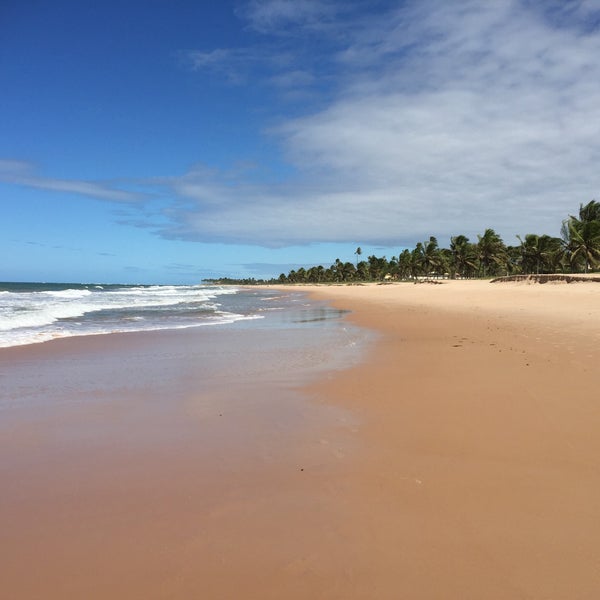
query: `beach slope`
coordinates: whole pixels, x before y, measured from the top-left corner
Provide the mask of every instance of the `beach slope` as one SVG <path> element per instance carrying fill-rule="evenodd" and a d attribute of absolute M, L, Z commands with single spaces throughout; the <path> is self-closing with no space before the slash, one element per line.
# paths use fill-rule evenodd
<path fill-rule="evenodd" d="M 366 363 L 319 387 L 322 396 L 355 410 L 361 417 L 364 449 L 353 473 L 354 534 L 355 578 L 355 598 L 596 598 L 600 592 L 600 384 L 600 285 L 592 283 L 534 285 L 453 280 L 439 285 L 423 284 L 313 287 L 310 293 L 352 310 L 351 321 L 380 332 L 380 339 Z"/>
<path fill-rule="evenodd" d="M 4 351 L 0 376 L 25 403 L 3 409 L 0 425 L 0 519 L 3 592 L 14 599 L 113 598 L 299 599 L 539 599 L 592 600 L 600 596 L 600 283 L 534 285 L 453 280 L 439 284 L 294 287 L 349 311 L 348 320 L 371 332 L 361 364 L 345 366 L 327 359 L 319 380 L 286 376 L 284 353 L 273 350 L 254 379 L 243 374 L 274 332 L 242 328 L 84 337 Z M 224 370 L 205 365 L 207 348 Z M 36 389 L 35 402 L 22 396 L 28 388 Z M 324 340 L 317 327 L 310 334 Z"/>

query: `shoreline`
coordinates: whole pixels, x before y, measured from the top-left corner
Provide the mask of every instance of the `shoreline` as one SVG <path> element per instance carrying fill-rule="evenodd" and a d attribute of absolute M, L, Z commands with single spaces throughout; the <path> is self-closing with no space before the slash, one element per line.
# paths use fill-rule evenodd
<path fill-rule="evenodd" d="M 330 376 L 322 364 L 337 365 L 340 357 L 330 356 L 336 340 L 353 339 L 329 309 L 319 302 L 273 317 L 279 324 L 268 326 L 264 320 L 225 328 L 80 337 L 9 349 L 0 354 L 5 411 L 0 412 L 0 529 L 4 533 L 0 556 L 3 566 L 3 590 L 14 598 L 113 598 L 230 597 L 269 598 L 285 584 L 298 554 L 309 552 L 318 534 L 337 523 L 337 504 L 330 499 L 329 484 L 342 459 L 354 452 L 354 422 L 348 410 L 312 402 L 300 389 L 319 377 Z"/>
<path fill-rule="evenodd" d="M 1 555 L 8 577 L 4 585 L 15 597 L 160 598 L 182 597 L 231 598 L 424 599 L 595 598 L 600 588 L 596 557 L 600 554 L 600 411 L 594 391 L 600 389 L 600 287 L 496 285 L 479 282 L 452 282 L 440 286 L 302 286 L 299 290 L 351 313 L 344 318 L 378 336 L 358 366 L 322 372 L 318 379 L 294 386 L 284 403 L 278 368 L 270 369 L 254 387 L 224 385 L 202 390 L 195 382 L 194 335 L 181 332 L 98 337 L 91 342 L 101 355 L 115 344 L 120 361 L 149 347 L 145 360 L 156 359 L 141 376 L 147 386 L 161 369 L 161 353 L 179 352 L 177 362 L 189 360 L 185 390 L 153 387 L 116 403 L 103 400 L 83 406 L 66 405 L 8 431 L 4 423 L 3 451 L 7 489 L 0 502 L 8 542 Z M 38 362 L 82 353 L 94 374 L 101 363 L 89 347 L 69 339 L 38 345 Z M 247 348 L 261 343 L 259 335 Z"/>

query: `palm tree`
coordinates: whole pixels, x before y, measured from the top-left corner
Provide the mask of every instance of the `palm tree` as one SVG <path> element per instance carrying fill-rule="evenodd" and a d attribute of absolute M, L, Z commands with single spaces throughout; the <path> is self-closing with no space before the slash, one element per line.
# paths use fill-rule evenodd
<path fill-rule="evenodd" d="M 341 273 L 343 281 L 350 281 L 354 279 L 356 275 L 356 270 L 355 265 L 350 262 L 345 262 L 342 267 Z"/>
<path fill-rule="evenodd" d="M 334 281 L 338 282 L 343 280 L 343 264 L 339 258 L 336 258 L 334 265 L 332 265 L 332 269 Z"/>
<path fill-rule="evenodd" d="M 300 267 L 296 272 L 296 280 L 298 283 L 302 283 L 306 281 L 307 273 L 305 268 L 304 267 Z"/>
<path fill-rule="evenodd" d="M 369 266 L 367 262 L 363 260 L 358 263 L 357 268 L 357 278 L 362 281 L 365 281 L 369 279 Z"/>
<path fill-rule="evenodd" d="M 562 233 L 566 251 L 572 270 L 577 269 L 579 264 L 583 262 L 584 272 L 587 273 L 590 267 L 595 267 L 600 261 L 600 221 L 595 220 L 587 221 L 582 221 L 573 217 L 571 217 L 563 223 Z"/>
<path fill-rule="evenodd" d="M 579 219 L 581 222 L 600 221 L 600 202 L 593 200 L 586 205 L 580 204 L 579 215 Z"/>
<path fill-rule="evenodd" d="M 422 266 L 425 276 L 434 275 L 439 275 L 441 269 L 442 263 L 437 240 L 434 236 L 430 236 L 429 241 L 424 243 L 422 246 L 423 249 L 422 254 Z"/>
<path fill-rule="evenodd" d="M 288 275 L 281 274 L 278 281 L 294 283 L 305 281 L 317 282 L 327 281 L 375 280 L 384 278 L 388 273 L 401 278 L 416 277 L 420 275 L 438 275 L 449 271 L 451 276 L 460 275 L 464 277 L 476 276 L 477 272 L 484 277 L 504 272 L 546 273 L 587 270 L 600 266 L 600 202 L 593 200 L 579 207 L 578 217 L 570 216 L 562 223 L 562 239 L 547 235 L 527 234 L 522 238 L 517 235 L 520 245 L 507 247 L 499 235 L 492 229 L 486 229 L 474 245 L 465 235 L 451 237 L 450 248 L 439 248 L 437 239 L 431 236 L 427 242 L 417 244 L 413 251 L 407 248 L 389 262 L 385 257 L 368 256 L 368 260 L 358 260 L 362 253 L 360 246 L 355 250 L 356 264 L 349 262 L 344 263 L 338 258 L 327 270 L 320 266 L 306 269 L 291 270 Z"/>
<path fill-rule="evenodd" d="M 556 273 L 563 270 L 563 260 L 565 256 L 564 246 L 562 242 L 561 238 L 545 235 L 541 235 L 540 239 L 541 255 L 543 260 L 542 267 L 544 273 Z"/>
<path fill-rule="evenodd" d="M 324 273 L 324 269 L 322 265 L 317 265 L 319 266 L 315 266 L 308 268 L 306 276 L 306 280 L 311 283 L 320 283 L 323 279 Z"/>
<path fill-rule="evenodd" d="M 326 269 L 324 275 L 324 281 L 328 282 L 332 282 L 337 280 L 336 277 L 336 272 L 335 267 L 336 266 L 332 265 Z"/>
<path fill-rule="evenodd" d="M 555 237 L 544 234 L 538 237 L 538 249 L 540 260 L 540 270 L 544 273 L 551 273 L 556 272 L 559 268 L 563 253 L 563 245 L 560 238 Z"/>
<path fill-rule="evenodd" d="M 400 254 L 398 258 L 398 276 L 402 279 L 406 279 L 410 277 L 412 273 L 411 268 L 411 253 L 409 249 L 404 249 Z"/>
<path fill-rule="evenodd" d="M 526 234 L 524 240 L 518 235 L 516 236 L 520 243 L 521 259 L 521 265 L 523 273 L 530 273 L 534 272 L 539 275 L 540 271 L 540 266 L 542 259 L 540 245 L 540 236 L 533 234 Z"/>
<path fill-rule="evenodd" d="M 483 235 L 478 235 L 478 239 L 477 250 L 483 277 L 487 277 L 490 274 L 497 273 L 506 262 L 506 248 L 500 236 L 493 230 L 493 229 L 487 228 Z"/>
<path fill-rule="evenodd" d="M 390 277 L 394 278 L 398 278 L 398 273 L 399 267 L 397 259 L 394 255 L 392 257 L 388 263 L 388 269 L 387 273 Z"/>
<path fill-rule="evenodd" d="M 362 254 L 362 249 L 359 247 L 357 247 L 354 253 L 356 256 L 356 268 L 358 268 L 358 262 L 359 258 Z"/>
<path fill-rule="evenodd" d="M 600 203 L 593 200 L 585 205 L 580 204 L 578 217 L 571 216 L 563 222 L 561 232 L 564 250 L 564 254 L 567 259 L 572 270 L 577 270 L 582 263 L 586 274 L 590 267 L 595 267 L 600 260 Z"/>
<path fill-rule="evenodd" d="M 474 245 L 470 243 L 469 238 L 463 235 L 459 235 L 451 238 L 450 250 L 452 255 L 454 274 L 458 274 L 464 277 L 473 277 L 477 269 L 477 254 Z"/>
<path fill-rule="evenodd" d="M 376 280 L 383 279 L 388 269 L 388 262 L 385 256 L 379 258 L 374 255 L 368 256 L 369 274 L 371 279 Z"/>
<path fill-rule="evenodd" d="M 415 280 L 420 275 L 424 273 L 423 263 L 424 261 L 423 257 L 424 255 L 424 248 L 422 243 L 418 242 L 415 247 L 411 253 L 411 275 Z"/>

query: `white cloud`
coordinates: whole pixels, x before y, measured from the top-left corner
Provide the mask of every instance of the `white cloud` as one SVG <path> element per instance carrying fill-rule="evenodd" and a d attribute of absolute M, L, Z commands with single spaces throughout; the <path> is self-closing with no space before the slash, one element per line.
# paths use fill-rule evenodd
<path fill-rule="evenodd" d="M 251 0 L 237 8 L 236 14 L 245 21 L 248 29 L 262 36 L 252 45 L 206 50 L 189 50 L 181 53 L 182 62 L 189 68 L 195 71 L 220 75 L 230 84 L 273 85 L 278 88 L 288 88 L 303 88 L 313 83 L 323 67 L 331 62 L 331 58 L 316 50 L 315 45 L 331 47 L 347 36 L 346 27 L 340 27 L 340 20 L 356 9 L 353 2 L 341 2 L 322 0 Z"/>
<path fill-rule="evenodd" d="M 289 70 L 274 76 L 269 81 L 274 85 L 281 88 L 294 88 L 310 86 L 316 84 L 316 79 L 314 75 L 308 71 L 299 69 L 295 70 Z"/>
<path fill-rule="evenodd" d="M 261 33 L 280 33 L 287 28 L 294 27 L 320 27 L 327 21 L 334 17 L 340 10 L 341 4 L 322 0 L 251 0 L 246 4 L 238 9 L 238 14 L 247 20 L 250 26 Z"/>
<path fill-rule="evenodd" d="M 25 161 L 11 160 L 0 160 L 0 181 L 48 191 L 69 193 L 91 197 L 100 200 L 123 203 L 131 203 L 139 201 L 142 197 L 140 194 L 116 188 L 105 183 L 79 180 L 70 180 L 42 177 L 36 173 L 33 165 Z"/>
<path fill-rule="evenodd" d="M 313 95 L 319 92 L 321 68 L 328 73 L 327 90 L 315 110 L 306 105 L 303 116 L 281 120 L 265 134 L 282 150 L 292 175 L 286 180 L 267 181 L 243 171 L 231 175 L 195 167 L 183 176 L 157 179 L 147 184 L 166 190 L 163 199 L 175 199 L 154 223 L 142 213 L 140 222 L 168 238 L 263 245 L 273 247 L 324 242 L 375 244 L 410 244 L 434 234 L 443 242 L 459 232 L 472 236 L 491 226 L 512 243 L 515 235 L 531 232 L 558 235 L 561 220 L 598 194 L 600 180 L 600 41 L 598 0 L 565 3 L 551 2 L 456 0 L 415 0 L 400 4 L 378 2 L 379 10 L 359 11 L 371 2 L 338 3 L 310 1 L 256 0 L 241 11 L 254 31 L 265 34 L 264 46 L 187 53 L 198 72 L 208 70 L 244 84 L 243 73 L 254 69 L 251 85 L 257 85 L 256 77 L 282 88 L 309 86 Z M 1 180 L 121 202 L 135 201 L 136 195 L 98 182 L 69 181 L 39 177 L 20 162 L 0 168 Z M 327 29 L 326 44 L 310 44 L 300 35 L 286 37 L 283 53 L 269 52 L 279 46 L 272 40 L 290 26 L 314 36 Z"/>
<path fill-rule="evenodd" d="M 514 234 L 531 231 L 558 234 L 561 219 L 594 196 L 600 187 L 600 35 L 572 19 L 563 25 L 538 10 L 515 1 L 483 2 L 472 0 L 451 3 L 421 0 L 397 10 L 348 24 L 347 29 L 354 31 L 352 42 L 327 59 L 339 63 L 339 94 L 324 110 L 283 123 L 274 132 L 298 174 L 290 184 L 250 186 L 241 182 L 225 185 L 216 178 L 188 175 L 175 184 L 176 191 L 193 203 L 171 214 L 175 224 L 165 235 L 277 245 L 306 242 L 363 240 L 375 244 L 416 240 L 432 233 L 442 238 L 458 233 L 473 234 L 493 226 L 511 242 Z M 263 31 L 292 16 L 289 3 L 254 3 L 254 22 L 260 22 Z M 318 14 L 315 2 L 305 4 L 306 15 L 296 14 L 297 20 Z M 592 3 L 581 3 L 577 14 L 590 14 Z"/>
<path fill-rule="evenodd" d="M 231 84 L 240 85 L 247 82 L 250 74 L 258 67 L 262 67 L 263 63 L 267 67 L 272 66 L 275 59 L 267 53 L 253 48 L 220 48 L 208 51 L 191 50 L 183 55 L 186 63 L 195 71 L 211 72 L 222 76 Z"/>

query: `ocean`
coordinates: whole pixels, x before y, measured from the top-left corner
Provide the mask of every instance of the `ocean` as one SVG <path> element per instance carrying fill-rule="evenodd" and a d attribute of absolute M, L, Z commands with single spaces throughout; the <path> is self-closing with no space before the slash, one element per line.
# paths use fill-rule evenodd
<path fill-rule="evenodd" d="M 245 565 L 265 539 L 277 559 L 297 543 L 290 535 L 288 523 L 300 523 L 300 530 L 330 531 L 335 519 L 345 519 L 337 498 L 347 485 L 342 475 L 362 443 L 357 436 L 361 417 L 322 394 L 318 382 L 333 381 L 360 360 L 371 333 L 353 325 L 342 310 L 308 296 L 301 288 L 277 289 L 207 286 L 137 286 L 6 284 L 0 288 L 1 336 L 0 361 L 0 529 L 3 535 L 3 587 L 16 597 L 74 597 L 123 597 L 138 589 L 149 599 L 178 588 L 180 575 L 192 573 L 191 597 L 206 595 L 206 573 L 216 572 L 238 552 L 248 547 Z M 35 577 L 24 576 L 23 565 L 36 565 Z"/>
<path fill-rule="evenodd" d="M 371 334 L 344 320 L 345 313 L 296 289 L 282 290 L 205 285 L 187 286 L 5 283 L 0 286 L 0 409 L 18 406 L 46 406 L 116 397 L 129 394 L 168 397 L 185 396 L 201 390 L 222 388 L 231 397 L 235 386 L 242 386 L 241 394 L 247 395 L 251 387 L 277 386 L 278 391 L 311 379 L 326 371 L 342 369 L 357 363 Z"/>
<path fill-rule="evenodd" d="M 282 310 L 281 297 L 256 290 L 243 290 L 238 288 L 203 285 L 119 285 L 40 283 L 0 283 L 0 347 L 9 347 L 44 342 L 58 338 L 117 333 L 181 329 L 215 325 L 227 325 L 238 321 L 260 319 L 269 311 Z"/>

